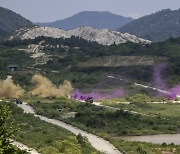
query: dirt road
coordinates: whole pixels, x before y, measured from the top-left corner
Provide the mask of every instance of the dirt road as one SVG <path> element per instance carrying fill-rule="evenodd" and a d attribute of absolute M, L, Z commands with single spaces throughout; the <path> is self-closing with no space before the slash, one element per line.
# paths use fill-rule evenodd
<path fill-rule="evenodd" d="M 40 154 L 34 149 L 30 148 L 27 146 L 19 142 L 12 140 L 11 141 L 12 143 L 11 144 L 16 146 L 20 149 L 23 150 L 25 150 L 31 154 Z"/>
<path fill-rule="evenodd" d="M 30 113 L 34 115 L 35 117 L 39 117 L 42 120 L 47 122 L 58 126 L 66 129 L 67 130 L 68 130 L 74 134 L 77 135 L 80 133 L 83 136 L 87 137 L 92 146 L 99 151 L 103 152 L 107 154 L 121 154 L 112 144 L 102 138 L 101 138 L 97 136 L 84 131 L 78 128 L 72 126 L 61 121 L 53 119 L 48 118 L 44 116 L 36 115 L 32 107 L 27 104 L 18 104 L 19 107 L 23 109 L 25 113 Z"/>

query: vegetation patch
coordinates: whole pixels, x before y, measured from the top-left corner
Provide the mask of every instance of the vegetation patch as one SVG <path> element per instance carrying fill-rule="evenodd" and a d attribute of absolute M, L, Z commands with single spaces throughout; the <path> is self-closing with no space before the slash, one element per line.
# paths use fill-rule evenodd
<path fill-rule="evenodd" d="M 114 144 L 120 151 L 124 151 L 130 153 L 140 153 L 144 150 L 147 153 L 160 153 L 163 151 L 167 151 L 175 149 L 176 153 L 179 149 L 179 146 L 171 145 L 164 147 L 161 145 L 133 142 L 123 141 L 119 138 L 122 136 L 133 135 L 153 134 L 172 133 L 176 133 L 176 131 L 180 126 L 177 122 L 176 118 L 167 119 L 162 116 L 143 116 L 131 113 L 127 111 L 122 110 L 114 111 L 110 109 L 105 108 L 79 102 L 74 102 L 74 105 L 72 100 L 60 100 L 53 103 L 43 103 L 44 101 L 42 99 L 41 103 L 37 102 L 30 103 L 36 110 L 40 114 L 57 119 L 63 120 L 68 123 L 92 133 L 100 136 L 108 140 Z M 73 111 L 77 112 L 75 118 L 71 118 L 65 119 L 62 118 L 62 113 L 65 111 Z M 58 112 L 57 109 L 62 109 Z M 47 109 L 49 112 L 47 113 Z M 52 114 L 55 113 L 57 114 Z"/>
<path fill-rule="evenodd" d="M 18 108 L 15 104 L 11 103 L 4 102 L 3 105 L 8 105 L 11 111 L 12 111 L 11 116 L 11 118 L 15 120 L 13 126 L 16 129 L 21 129 L 17 132 L 16 132 L 12 139 L 14 139 L 27 145 L 35 149 L 43 154 L 56 154 L 62 153 L 73 154 L 75 150 L 78 154 L 95 153 L 99 153 L 93 148 L 92 148 L 88 141 L 84 138 L 80 139 L 68 131 L 64 129 L 59 127 L 42 121 L 38 118 L 36 118 L 32 115 L 23 113 L 22 109 Z"/>

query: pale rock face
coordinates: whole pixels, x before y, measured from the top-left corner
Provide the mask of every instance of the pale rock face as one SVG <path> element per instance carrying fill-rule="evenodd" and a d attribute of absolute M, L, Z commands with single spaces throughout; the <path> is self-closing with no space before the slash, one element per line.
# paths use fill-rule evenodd
<path fill-rule="evenodd" d="M 124 33 L 113 31 L 107 30 L 109 29 L 104 29 L 100 30 L 96 29 L 86 26 L 82 27 L 80 27 L 73 30 L 66 31 L 61 29 L 49 27 L 35 27 L 31 29 L 29 29 L 20 34 L 13 36 L 15 37 L 19 36 L 18 37 L 23 40 L 26 39 L 34 39 L 37 37 L 42 36 L 56 38 L 69 38 L 72 36 L 80 37 L 89 41 L 95 41 L 100 44 L 104 45 L 119 44 L 123 43 L 130 42 L 145 44 L 150 44 L 151 42 L 152 41 L 142 39 L 128 33 Z M 11 39 L 13 38 L 12 36 Z"/>
<path fill-rule="evenodd" d="M 66 32 L 63 30 L 55 28 L 43 27 L 37 27 L 35 28 L 30 30 L 24 33 L 21 37 L 22 40 L 27 39 L 35 39 L 36 37 L 43 36 L 47 37 L 60 38 L 62 37 L 67 38 Z"/>

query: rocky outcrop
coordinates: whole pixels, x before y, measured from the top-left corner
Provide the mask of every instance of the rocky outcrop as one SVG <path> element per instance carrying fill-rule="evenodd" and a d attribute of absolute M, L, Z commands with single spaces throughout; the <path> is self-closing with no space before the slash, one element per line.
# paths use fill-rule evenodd
<path fill-rule="evenodd" d="M 61 29 L 48 27 L 37 27 L 37 26 L 30 29 L 25 30 L 25 29 L 18 31 L 17 31 L 15 35 L 10 38 L 12 39 L 17 37 L 23 40 L 26 39 L 34 39 L 37 37 L 42 36 L 56 38 L 69 38 L 72 36 L 80 37 L 89 41 L 94 41 L 100 43 L 98 44 L 106 45 L 119 44 L 129 42 L 139 43 L 143 44 L 147 44 L 151 43 L 151 41 L 142 39 L 128 33 L 123 33 L 115 31 L 111 31 L 107 29 L 97 30 L 99 29 L 94 29 L 90 27 L 86 26 L 77 28 L 73 30 L 65 31 Z"/>

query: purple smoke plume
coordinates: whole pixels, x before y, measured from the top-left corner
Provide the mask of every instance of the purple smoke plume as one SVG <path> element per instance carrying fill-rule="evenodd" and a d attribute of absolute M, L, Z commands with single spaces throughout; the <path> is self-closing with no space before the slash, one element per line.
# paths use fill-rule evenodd
<path fill-rule="evenodd" d="M 153 75 L 154 81 L 156 88 L 161 89 L 165 89 L 166 87 L 166 85 L 162 78 L 162 73 L 166 67 L 166 65 L 162 63 L 163 64 L 159 64 L 155 66 L 154 67 L 154 71 Z"/>
<path fill-rule="evenodd" d="M 116 90 L 113 92 L 109 94 L 103 93 L 95 93 L 97 92 L 85 93 L 85 94 L 80 92 L 77 88 L 73 93 L 72 98 L 74 98 L 78 100 L 85 100 L 89 97 L 90 97 L 94 98 L 92 99 L 96 101 L 101 99 L 105 99 L 116 98 L 123 97 L 124 95 L 124 91 L 121 89 Z"/>
<path fill-rule="evenodd" d="M 177 96 L 178 95 L 180 95 L 180 86 L 178 85 L 172 88 L 168 91 L 169 93 L 169 98 L 170 100 L 174 100 Z"/>
<path fill-rule="evenodd" d="M 163 64 L 159 64 L 154 67 L 154 74 L 153 72 L 154 81 L 156 88 L 163 90 L 166 88 L 166 84 L 163 80 L 162 77 L 162 73 L 166 67 L 166 65 L 162 63 Z M 178 85 L 177 85 L 172 88 L 168 90 L 168 94 L 167 94 L 170 100 L 174 100 L 177 96 L 178 95 L 180 95 L 180 86 Z"/>

